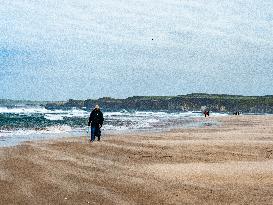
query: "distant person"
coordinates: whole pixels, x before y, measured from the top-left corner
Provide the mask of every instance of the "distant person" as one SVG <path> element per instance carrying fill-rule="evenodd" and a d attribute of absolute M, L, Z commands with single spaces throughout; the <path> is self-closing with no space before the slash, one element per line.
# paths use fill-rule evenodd
<path fill-rule="evenodd" d="M 209 111 L 204 111 L 204 113 L 205 117 L 209 116 Z"/>
<path fill-rule="evenodd" d="M 101 129 L 104 120 L 103 115 L 103 114 L 100 110 L 100 109 L 99 105 L 96 105 L 94 109 L 92 111 L 89 118 L 88 126 L 92 125 L 91 126 L 91 138 L 90 142 L 96 141 L 95 140 L 95 136 L 99 137 L 98 138 L 98 141 L 100 141 L 101 132 L 100 127 Z"/>

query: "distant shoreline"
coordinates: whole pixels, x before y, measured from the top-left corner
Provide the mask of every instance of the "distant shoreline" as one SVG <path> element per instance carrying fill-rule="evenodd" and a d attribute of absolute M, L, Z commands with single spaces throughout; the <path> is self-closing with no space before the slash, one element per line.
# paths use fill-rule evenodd
<path fill-rule="evenodd" d="M 19 100 L 0 99 L 0 105 L 13 106 L 21 103 L 27 105 L 41 105 L 48 109 L 54 110 L 57 109 L 67 109 L 76 108 L 88 110 L 92 109 L 95 104 L 100 104 L 104 111 L 120 111 L 124 109 L 128 111 L 194 111 L 202 111 L 206 109 L 211 111 L 218 112 L 235 113 L 233 112 L 252 113 L 273 113 L 273 95 L 255 96 L 232 95 L 224 94 L 191 93 L 191 94 L 172 96 L 135 96 L 124 98 L 120 98 L 104 97 L 96 99 L 92 99 L 80 100 L 70 99 L 66 101 L 41 101 Z"/>

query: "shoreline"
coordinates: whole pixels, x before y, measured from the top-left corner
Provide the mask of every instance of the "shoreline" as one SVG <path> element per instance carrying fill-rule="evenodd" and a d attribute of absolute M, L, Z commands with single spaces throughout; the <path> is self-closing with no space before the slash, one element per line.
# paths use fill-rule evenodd
<path fill-rule="evenodd" d="M 90 135 L 90 129 L 88 134 L 86 132 L 87 126 L 81 128 L 80 127 L 72 128 L 71 127 L 71 131 L 67 132 L 64 131 L 62 132 L 51 133 L 51 127 L 46 128 L 42 129 L 43 128 L 32 130 L 34 129 L 12 130 L 0 130 L 1 135 L 1 131 L 9 133 L 10 132 L 15 132 L 15 135 L 6 135 L 0 136 L 0 148 L 5 147 L 13 147 L 28 142 L 43 141 L 67 138 L 67 136 L 79 138 L 83 135 Z M 218 119 L 216 118 L 206 118 L 199 116 L 201 117 L 190 117 L 186 118 L 182 121 L 177 124 L 171 125 L 170 123 L 156 126 L 149 128 L 151 129 L 145 128 L 124 129 L 118 130 L 119 129 L 110 130 L 102 128 L 103 135 L 128 135 L 140 133 L 144 134 L 153 133 L 163 132 L 167 132 L 173 129 L 177 129 L 196 128 L 207 126 L 216 126 L 220 123 L 216 120 L 210 120 L 213 119 Z"/>
<path fill-rule="evenodd" d="M 5 204 L 157 204 L 273 204 L 273 116 L 226 116 L 224 117 L 211 117 L 219 120 L 222 125 L 197 128 L 180 128 L 162 132 L 150 133 L 136 133 L 104 136 L 101 142 L 89 143 L 80 143 L 82 139 L 73 137 L 24 143 L 14 147 L 0 148 L 0 200 Z"/>

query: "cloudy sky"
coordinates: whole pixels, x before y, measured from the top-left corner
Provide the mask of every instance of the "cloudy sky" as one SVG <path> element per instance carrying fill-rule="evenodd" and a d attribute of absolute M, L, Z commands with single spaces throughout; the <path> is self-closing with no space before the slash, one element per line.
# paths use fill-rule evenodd
<path fill-rule="evenodd" d="M 133 0 L 0 0 L 0 98 L 43 100 L 65 100 L 70 98 L 79 99 L 96 98 L 106 96 L 121 98 L 136 95 L 176 95 L 197 92 L 255 95 L 273 95 L 273 0 L 265 0 Z"/>

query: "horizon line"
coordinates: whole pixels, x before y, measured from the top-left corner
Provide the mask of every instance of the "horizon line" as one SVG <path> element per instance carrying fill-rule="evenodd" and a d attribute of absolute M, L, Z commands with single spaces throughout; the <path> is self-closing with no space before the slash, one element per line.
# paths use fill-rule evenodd
<path fill-rule="evenodd" d="M 169 95 L 136 95 L 130 96 L 123 98 L 117 98 L 109 96 L 105 96 L 96 98 L 90 98 L 82 99 L 70 98 L 63 100 L 40 100 L 34 99 L 36 100 L 24 99 L 20 99 L 4 98 L 0 98 L 0 101 L 21 101 L 38 102 L 65 102 L 71 100 L 96 100 L 108 98 L 113 99 L 126 99 L 134 97 L 178 97 L 183 96 L 198 95 L 202 95 L 221 96 L 228 96 L 247 97 L 273 97 L 273 94 L 263 95 L 248 95 L 230 94 L 225 94 L 207 93 L 187 93 L 189 94 Z"/>

